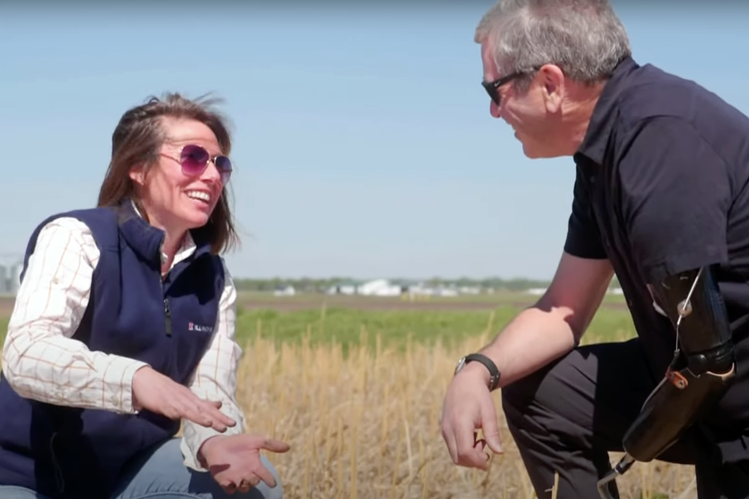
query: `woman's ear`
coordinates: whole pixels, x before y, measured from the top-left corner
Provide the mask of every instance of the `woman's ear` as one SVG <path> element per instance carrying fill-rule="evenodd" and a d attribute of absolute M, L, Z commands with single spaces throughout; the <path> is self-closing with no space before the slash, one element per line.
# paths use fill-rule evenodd
<path fill-rule="evenodd" d="M 137 184 L 142 186 L 145 182 L 145 171 L 144 164 L 138 164 L 131 169 L 129 173 L 130 178 Z"/>

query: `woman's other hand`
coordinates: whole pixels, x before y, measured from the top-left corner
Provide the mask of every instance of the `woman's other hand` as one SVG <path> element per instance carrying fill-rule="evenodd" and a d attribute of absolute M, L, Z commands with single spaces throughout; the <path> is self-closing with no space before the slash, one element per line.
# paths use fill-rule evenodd
<path fill-rule="evenodd" d="M 260 450 L 282 453 L 287 452 L 291 447 L 284 442 L 254 434 L 241 434 L 228 436 L 218 436 L 208 439 L 201 447 L 199 454 L 204 466 L 208 468 L 214 478 L 226 492 L 231 493 L 236 491 L 245 492 L 256 486 L 262 481 L 270 488 L 276 487 L 276 481 L 273 475 L 263 464 L 260 457 Z"/>

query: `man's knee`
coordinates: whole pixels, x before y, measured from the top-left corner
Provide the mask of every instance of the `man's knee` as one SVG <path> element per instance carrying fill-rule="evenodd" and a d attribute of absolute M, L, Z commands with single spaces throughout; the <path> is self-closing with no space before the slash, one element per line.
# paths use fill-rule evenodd
<path fill-rule="evenodd" d="M 592 426 L 596 393 L 596 362 L 587 350 L 583 348 L 574 350 L 565 356 L 510 384 L 502 389 L 502 405 L 509 429 L 515 434 L 522 430 L 522 434 L 552 434 L 570 436 Z"/>
<path fill-rule="evenodd" d="M 527 375 L 502 388 L 501 393 L 502 407 L 509 425 L 516 426 L 521 422 L 533 418 L 536 412 L 527 410 L 532 407 L 539 407 L 552 408 L 555 404 L 554 398 L 547 395 L 559 392 L 564 389 L 556 372 L 565 367 L 560 365 L 563 359 Z"/>
<path fill-rule="evenodd" d="M 647 364 L 640 345 L 635 339 L 624 342 L 596 344 L 579 347 L 552 363 L 503 388 L 502 393 L 503 408 L 510 430 L 522 439 L 538 439 L 564 441 L 565 445 L 581 448 L 595 446 L 612 450 L 620 450 L 622 437 L 638 413 L 643 402 L 653 387 Z"/>

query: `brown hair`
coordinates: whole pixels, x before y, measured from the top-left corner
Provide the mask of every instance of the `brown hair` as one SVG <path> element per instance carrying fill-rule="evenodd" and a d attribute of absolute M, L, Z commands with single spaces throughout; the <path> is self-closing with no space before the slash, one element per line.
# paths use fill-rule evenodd
<path fill-rule="evenodd" d="M 221 100 L 204 96 L 193 100 L 185 98 L 178 93 L 166 93 L 161 98 L 151 97 L 143 104 L 127 110 L 122 116 L 112 136 L 112 156 L 105 178 L 101 186 L 97 206 L 102 207 L 113 207 L 119 205 L 125 198 L 131 198 L 144 216 L 146 215 L 138 199 L 134 184 L 129 175 L 132 168 L 139 164 L 145 165 L 145 173 L 158 161 L 158 153 L 165 139 L 162 124 L 162 118 L 192 119 L 203 123 L 213 131 L 224 154 L 229 155 L 231 151 L 231 139 L 225 117 L 211 107 Z M 210 242 L 212 253 L 218 253 L 228 250 L 239 242 L 228 201 L 227 185 L 224 187 L 219 200 L 206 225 L 200 229 Z"/>

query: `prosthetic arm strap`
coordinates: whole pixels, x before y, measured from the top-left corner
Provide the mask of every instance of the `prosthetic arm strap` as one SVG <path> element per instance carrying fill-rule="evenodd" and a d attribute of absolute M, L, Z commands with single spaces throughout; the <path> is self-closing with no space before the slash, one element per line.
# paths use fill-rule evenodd
<path fill-rule="evenodd" d="M 674 360 L 662 380 L 646 400 L 637 419 L 633 422 L 624 438 L 624 450 L 638 461 L 648 462 L 656 457 L 678 440 L 684 430 L 690 426 L 723 395 L 728 382 L 734 375 L 734 350 L 727 313 L 711 267 L 704 267 L 695 270 L 683 272 L 665 279 L 650 287 L 656 302 L 669 318 L 676 330 L 677 342 Z"/>

